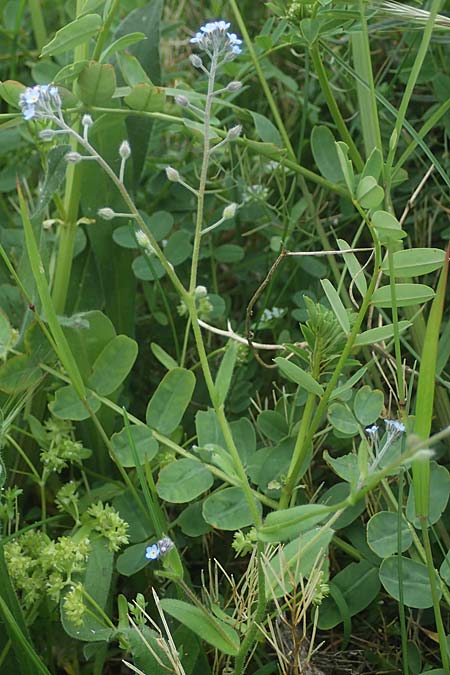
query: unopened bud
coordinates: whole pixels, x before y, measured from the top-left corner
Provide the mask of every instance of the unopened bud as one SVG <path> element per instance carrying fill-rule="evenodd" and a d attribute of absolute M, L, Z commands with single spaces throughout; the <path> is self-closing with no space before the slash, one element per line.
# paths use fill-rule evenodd
<path fill-rule="evenodd" d="M 182 107 L 186 107 L 189 105 L 189 101 L 187 97 L 184 95 L 177 95 L 175 98 L 175 102 Z"/>
<path fill-rule="evenodd" d="M 165 170 L 168 180 L 172 182 L 179 182 L 181 177 L 178 171 L 172 167 L 168 166 Z"/>
<path fill-rule="evenodd" d="M 230 92 L 235 92 L 239 91 L 242 87 L 242 82 L 238 81 L 232 81 L 226 86 L 226 90 Z"/>
<path fill-rule="evenodd" d="M 39 137 L 44 141 L 49 141 L 53 139 L 55 135 L 55 131 L 51 129 L 45 129 L 39 132 Z"/>
<path fill-rule="evenodd" d="M 193 67 L 197 68 L 201 68 L 202 64 L 203 66 L 202 60 L 199 56 L 195 54 L 191 54 L 189 58 L 190 58 L 190 61 Z"/>
<path fill-rule="evenodd" d="M 237 208 L 237 204 L 235 203 L 231 203 L 225 207 L 222 214 L 222 219 L 227 220 L 233 218 L 236 212 Z"/>
<path fill-rule="evenodd" d="M 237 138 L 241 135 L 242 131 L 242 126 L 240 125 L 236 125 L 228 130 L 227 137 L 229 140 L 233 140 Z"/>
<path fill-rule="evenodd" d="M 112 209 L 108 207 L 105 207 L 98 210 L 98 215 L 103 219 L 107 220 L 111 220 L 115 217 L 115 213 Z"/>
<path fill-rule="evenodd" d="M 206 297 L 208 293 L 207 288 L 204 286 L 200 285 L 195 288 L 195 295 L 198 299 Z"/>
<path fill-rule="evenodd" d="M 90 114 L 84 114 L 82 118 L 82 125 L 85 127 L 91 127 L 93 124 L 93 120 Z"/>
<path fill-rule="evenodd" d="M 122 159 L 125 160 L 129 158 L 131 154 L 131 149 L 128 141 L 124 140 L 121 144 L 119 150 L 119 154 Z"/>
<path fill-rule="evenodd" d="M 65 154 L 65 159 L 67 162 L 75 164 L 80 162 L 83 158 L 78 152 L 69 152 Z"/>
<path fill-rule="evenodd" d="M 139 245 L 145 248 L 150 245 L 150 241 L 148 237 L 144 231 L 140 229 L 138 229 L 135 234 L 136 238 L 137 241 Z"/>

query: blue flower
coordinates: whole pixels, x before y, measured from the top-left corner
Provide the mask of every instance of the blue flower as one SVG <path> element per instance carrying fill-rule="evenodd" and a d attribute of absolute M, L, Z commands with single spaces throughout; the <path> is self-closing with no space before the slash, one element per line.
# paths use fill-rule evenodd
<path fill-rule="evenodd" d="M 27 121 L 33 119 L 46 118 L 54 116 L 55 110 L 59 111 L 61 106 L 61 100 L 57 86 L 51 85 L 34 85 L 36 86 L 26 88 L 19 98 L 19 103 L 24 117 Z"/>
<path fill-rule="evenodd" d="M 393 420 L 385 419 L 386 431 L 387 429 L 388 434 L 400 435 L 400 434 L 405 432 L 406 430 L 405 425 L 402 423 L 395 420 Z"/>
<path fill-rule="evenodd" d="M 147 547 L 145 553 L 145 557 L 149 560 L 156 560 L 160 557 L 163 556 L 175 546 L 172 540 L 168 537 L 164 537 L 157 542 L 157 543 Z"/>
<path fill-rule="evenodd" d="M 154 545 L 149 546 L 146 548 L 145 557 L 149 560 L 155 560 L 159 558 L 161 554 L 160 547 L 156 544 L 152 544 Z"/>
<path fill-rule="evenodd" d="M 366 427 L 365 431 L 369 437 L 373 438 L 374 437 L 377 435 L 379 429 L 378 425 L 375 424 L 370 427 Z"/>
<path fill-rule="evenodd" d="M 233 57 L 241 53 L 241 48 L 242 40 L 238 38 L 235 33 L 227 33 L 230 23 L 223 20 L 218 21 L 208 22 L 205 25 L 201 26 L 199 31 L 191 38 L 190 42 L 197 45 L 201 49 L 211 55 L 213 53 L 219 54 L 225 52 L 227 60 L 232 60 Z"/>

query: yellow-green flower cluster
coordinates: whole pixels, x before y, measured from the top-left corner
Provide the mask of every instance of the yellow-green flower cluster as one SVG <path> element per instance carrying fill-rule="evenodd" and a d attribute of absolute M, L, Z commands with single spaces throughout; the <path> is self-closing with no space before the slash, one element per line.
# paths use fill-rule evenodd
<path fill-rule="evenodd" d="M 91 517 L 95 519 L 94 529 L 107 539 L 109 549 L 114 552 L 118 551 L 120 547 L 128 543 L 129 539 L 127 532 L 129 526 L 127 522 L 122 519 L 117 511 L 113 507 L 107 504 L 103 505 L 100 501 L 90 506 L 87 512 Z"/>
<path fill-rule="evenodd" d="M 70 622 L 79 628 L 83 623 L 83 617 L 86 610 L 86 607 L 83 600 L 83 590 L 81 584 L 74 584 L 64 597 L 63 602 L 65 613 Z"/>
<path fill-rule="evenodd" d="M 47 593 L 55 602 L 59 601 L 61 591 L 71 580 L 72 575 L 83 570 L 87 560 L 90 547 L 89 540 L 85 538 L 78 542 L 69 537 L 61 537 L 54 542 L 46 535 L 39 531 L 29 531 L 12 541 L 6 543 L 4 547 L 7 566 L 12 581 L 22 604 L 25 609 L 30 608 Z"/>

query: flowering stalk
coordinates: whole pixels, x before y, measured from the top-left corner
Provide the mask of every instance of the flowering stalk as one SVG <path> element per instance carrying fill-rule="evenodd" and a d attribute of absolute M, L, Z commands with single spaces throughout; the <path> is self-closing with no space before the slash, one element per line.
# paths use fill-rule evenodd
<path fill-rule="evenodd" d="M 116 186 L 129 210 L 129 213 L 116 214 L 113 210 L 108 207 L 100 210 L 100 215 L 107 219 L 113 218 L 117 215 L 135 219 L 138 226 L 145 234 L 155 254 L 158 258 L 175 287 L 182 297 L 186 295 L 186 291 L 173 269 L 172 265 L 168 262 L 134 203 L 132 198 L 120 177 L 116 175 L 112 168 L 98 153 L 86 138 L 86 133 L 81 135 L 66 123 L 61 110 L 61 102 L 57 88 L 47 85 L 37 86 L 27 89 L 21 96 L 20 102 L 25 119 L 46 119 L 52 122 L 62 131 L 68 134 L 82 148 L 88 153 L 87 157 L 73 152 L 69 153 L 69 161 L 77 163 L 86 159 L 94 159 L 101 167 Z M 120 154 L 124 163 L 128 157 L 128 144 L 122 143 Z"/>

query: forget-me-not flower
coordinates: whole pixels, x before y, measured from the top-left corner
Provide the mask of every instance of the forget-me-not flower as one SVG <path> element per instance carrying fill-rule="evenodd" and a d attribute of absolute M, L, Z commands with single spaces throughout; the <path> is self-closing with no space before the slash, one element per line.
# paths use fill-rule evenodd
<path fill-rule="evenodd" d="M 19 103 L 25 120 L 48 118 L 54 116 L 55 110 L 60 112 L 61 104 L 61 100 L 57 86 L 52 85 L 34 85 L 36 86 L 26 88 L 19 98 Z"/>
<path fill-rule="evenodd" d="M 209 22 L 200 27 L 200 29 L 190 41 L 192 43 L 197 45 L 202 50 L 211 55 L 214 51 L 217 55 L 222 52 L 226 52 L 227 59 L 231 59 L 240 54 L 242 50 L 240 46 L 242 42 L 235 33 L 229 33 L 228 29 L 231 23 L 221 20 L 217 21 Z"/>
<path fill-rule="evenodd" d="M 169 537 L 164 537 L 157 542 L 157 543 L 147 547 L 145 551 L 145 556 L 148 560 L 152 561 L 157 560 L 161 556 L 163 556 L 174 547 L 174 543 Z"/>
<path fill-rule="evenodd" d="M 153 545 L 147 547 L 145 553 L 145 557 L 149 560 L 155 560 L 159 558 L 161 554 L 161 552 L 157 544 L 153 544 Z"/>

